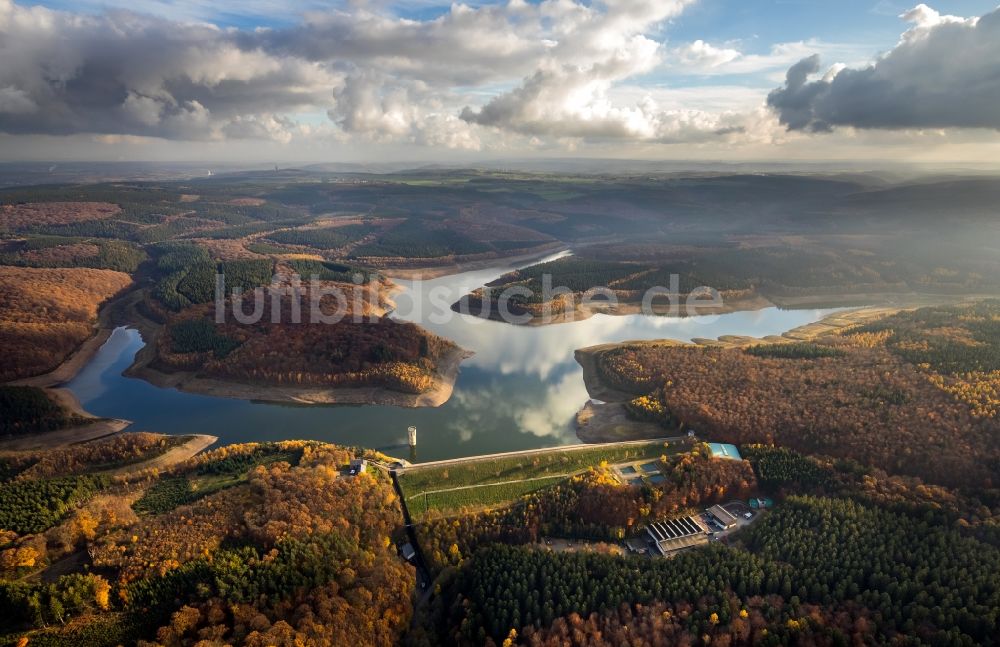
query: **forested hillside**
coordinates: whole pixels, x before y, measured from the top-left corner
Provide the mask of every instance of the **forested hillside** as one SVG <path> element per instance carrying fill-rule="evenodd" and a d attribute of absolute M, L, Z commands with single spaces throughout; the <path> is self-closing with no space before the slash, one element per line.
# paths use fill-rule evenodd
<path fill-rule="evenodd" d="M 794 343 L 734 349 L 657 345 L 623 345 L 599 354 L 599 375 L 614 387 L 637 395 L 627 406 L 634 418 L 657 421 L 669 429 L 692 427 L 716 440 L 739 443 L 775 443 L 802 451 L 848 458 L 940 484 L 973 488 L 997 488 L 996 420 L 991 416 L 995 405 L 995 319 L 1000 312 L 997 302 L 983 302 L 973 306 L 924 309 L 817 339 L 812 344 Z"/>
<path fill-rule="evenodd" d="M 164 456 L 192 438 L 135 431 L 28 451 L 0 450 L 0 647 L 67 646 L 482 645 L 486 646 L 823 645 L 986 645 L 1000 636 L 1000 421 L 1000 301 L 982 301 L 913 310 L 825 334 L 702 346 L 630 342 L 596 351 L 592 377 L 624 398 L 617 410 L 681 440 L 526 455 L 400 471 L 396 487 L 384 466 L 395 461 L 376 452 L 304 441 L 229 445 L 165 467 Z M 268 170 L 184 180 L 37 186 L 0 190 L 0 383 L 50 371 L 94 332 L 100 305 L 115 300 L 101 321 L 138 325 L 150 346 L 132 370 L 160 384 L 234 386 L 239 397 L 352 388 L 365 397 L 387 391 L 407 403 L 453 379 L 463 351 L 446 339 L 390 318 L 393 273 L 474 269 L 571 248 L 571 256 L 509 272 L 485 288 L 527 288 L 514 309 L 536 315 L 545 304 L 540 291 L 548 278 L 575 298 L 602 285 L 633 307 L 648 287 L 717 288 L 734 308 L 893 302 L 899 295 L 952 303 L 999 292 L 995 179 L 890 184 L 851 177 L 694 174 L 579 175 L 429 168 L 383 175 L 304 169 Z M 0 434 L 21 440 L 82 422 L 43 389 L 0 385 Z M 651 523 L 699 514 L 716 503 L 755 512 L 666 560 L 654 555 L 645 530 Z M 335 325 L 310 320 L 308 287 L 299 324 L 289 295 L 263 299 L 257 322 L 241 324 L 233 311 L 255 312 L 254 289 L 284 291 L 313 275 L 345 296 L 320 298 L 321 314 L 347 317 Z M 223 322 L 215 319 L 216 274 L 245 294 L 227 297 Z M 736 443 L 745 460 L 717 459 L 704 441 Z M 950 218 L 941 218 L 940 190 L 964 192 Z M 361 457 L 378 462 L 357 476 L 347 466 Z M 496 411 L 525 406 L 513 397 Z M 412 541 L 412 563 L 398 554 Z M 565 437 L 524 440 L 555 445 Z"/>
<path fill-rule="evenodd" d="M 164 474 L 138 472 L 112 479 L 98 476 L 48 478 L 26 472 L 3 486 L 0 523 L 7 529 L 0 554 L 4 644 L 75 645 L 153 644 L 190 646 L 205 640 L 229 644 L 260 645 L 289 644 L 394 644 L 409 624 L 414 572 L 396 553 L 391 539 L 402 516 L 388 476 L 377 472 L 347 478 L 346 467 L 355 452 L 323 444 L 287 442 L 274 445 L 233 445 L 198 456 Z M 140 502 L 161 484 L 181 478 L 204 493 L 201 498 L 161 499 L 155 510 Z M 89 459 L 92 470 L 115 452 L 124 461 L 137 446 L 112 448 Z M 84 555 L 68 575 L 63 567 L 45 576 L 64 554 Z M 55 506 L 50 516 L 26 511 L 46 500 Z"/>
<path fill-rule="evenodd" d="M 121 272 L 93 269 L 43 269 L 0 266 L 0 344 L 5 351 L 0 359 L 0 382 L 40 374 L 54 368 L 92 334 L 99 306 L 127 288 L 131 282 L 130 276 Z"/>
<path fill-rule="evenodd" d="M 215 305 L 194 306 L 168 318 L 164 332 L 158 339 L 154 368 L 165 372 L 192 371 L 202 376 L 260 385 L 344 387 L 384 387 L 405 393 L 418 394 L 434 388 L 438 375 L 438 363 L 457 351 L 457 346 L 410 323 L 397 322 L 383 316 L 383 285 L 361 286 L 350 283 L 325 283 L 326 289 L 335 288 L 341 293 L 336 299 L 320 299 L 318 309 L 325 319 L 314 321 L 311 308 L 313 286 L 306 284 L 299 298 L 300 313 L 296 322 L 290 294 L 279 293 L 277 302 L 268 295 L 259 311 L 259 324 L 242 325 L 230 311 L 224 324 L 213 323 Z M 254 298 L 252 294 L 226 308 L 241 308 L 244 313 L 254 312 Z M 332 275 L 331 265 L 319 268 Z M 276 303 L 281 315 L 271 315 Z M 310 272 L 313 267 L 300 265 L 299 269 Z"/>
<path fill-rule="evenodd" d="M 1000 553 L 994 545 L 963 536 L 961 532 L 845 500 L 794 497 L 744 535 L 742 548 L 707 548 L 656 561 L 582 553 L 549 553 L 536 548 L 496 546 L 478 553 L 450 584 L 452 605 L 437 606 L 438 640 L 463 644 L 517 644 L 628 645 L 657 639 L 667 644 L 705 643 L 716 644 L 845 644 L 856 640 L 882 642 L 906 635 L 928 643 L 988 643 L 997 632 L 1000 586 L 993 575 L 1000 566 Z"/>

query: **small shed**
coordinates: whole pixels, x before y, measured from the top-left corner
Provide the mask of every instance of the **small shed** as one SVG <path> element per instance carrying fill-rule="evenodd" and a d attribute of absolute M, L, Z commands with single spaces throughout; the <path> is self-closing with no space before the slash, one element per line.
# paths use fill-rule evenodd
<path fill-rule="evenodd" d="M 416 555 L 415 550 L 411 543 L 407 542 L 401 548 L 401 554 L 405 560 L 412 562 Z"/>

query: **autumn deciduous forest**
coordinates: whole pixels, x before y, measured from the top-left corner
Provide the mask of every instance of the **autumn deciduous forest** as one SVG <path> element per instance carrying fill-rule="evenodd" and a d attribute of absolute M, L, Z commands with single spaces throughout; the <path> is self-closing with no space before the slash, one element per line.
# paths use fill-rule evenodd
<path fill-rule="evenodd" d="M 311 385 L 340 387 L 381 386 L 407 393 L 421 393 L 433 387 L 438 361 L 458 349 L 456 345 L 413 324 L 393 321 L 380 315 L 377 287 L 370 291 L 351 284 L 336 283 L 347 303 L 338 304 L 326 299 L 320 300 L 320 311 L 326 316 L 333 316 L 341 306 L 346 313 L 336 324 L 310 321 L 310 291 L 303 287 L 301 323 L 294 323 L 289 296 L 280 295 L 281 312 L 277 323 L 273 322 L 271 296 L 264 299 L 259 324 L 240 324 L 230 313 L 225 324 L 212 324 L 213 306 L 192 307 L 170 318 L 164 335 L 160 336 L 155 367 L 169 371 L 188 370 L 207 376 L 242 382 L 292 386 Z M 363 320 L 355 322 L 351 313 L 356 310 L 356 296 L 362 305 Z M 253 312 L 252 295 L 246 298 L 245 312 Z"/>
<path fill-rule="evenodd" d="M 811 346 L 795 344 L 737 349 L 668 345 L 624 345 L 602 353 L 597 360 L 602 380 L 638 396 L 627 406 L 635 417 L 659 422 L 668 428 L 692 428 L 715 440 L 737 443 L 773 443 L 803 451 L 853 459 L 899 473 L 950 486 L 993 488 L 1000 486 L 995 472 L 1000 450 L 993 440 L 998 432 L 997 422 L 987 413 L 992 404 L 984 384 L 999 366 L 995 358 L 998 337 L 992 332 L 1000 309 L 995 302 L 972 307 L 935 310 L 935 327 L 920 325 L 931 313 L 921 310 L 819 339 Z"/>
<path fill-rule="evenodd" d="M 54 564 L 64 553 L 54 550 L 57 535 L 69 543 L 67 552 L 82 551 L 93 574 L 56 576 L 51 583 L 19 582 L 17 577 L 0 582 L 0 598 L 4 603 L 3 631 L 27 630 L 28 644 L 104 644 L 193 645 L 206 642 L 253 645 L 296 644 L 389 644 L 395 642 L 409 623 L 412 612 L 410 594 L 415 585 L 413 568 L 398 556 L 391 539 L 402 515 L 389 478 L 378 471 L 351 478 L 344 474 L 354 451 L 316 443 L 285 442 L 272 445 L 237 445 L 208 452 L 172 469 L 168 475 L 138 472 L 112 479 L 91 477 L 48 479 L 48 468 L 30 467 L 4 488 L 5 510 L 15 487 L 26 504 L 41 497 L 60 501 L 65 511 L 58 517 L 33 516 L 29 526 L 3 521 L 4 527 L 15 531 L 5 538 L 0 563 L 6 576 L 27 574 Z M 191 505 L 137 515 L 128 505 L 162 478 L 191 478 L 216 491 Z M 148 439 L 141 437 L 85 458 L 93 469 L 112 453 L 123 461 Z"/>
<path fill-rule="evenodd" d="M 1000 618 L 1000 301 L 981 299 L 1000 282 L 995 216 L 999 184 L 989 178 L 899 184 L 885 176 L 676 173 L 545 172 L 441 166 L 377 173 L 314 166 L 215 172 L 145 169 L 132 181 L 121 168 L 66 169 L 78 182 L 18 186 L 5 162 L 0 187 L 0 647 L 219 647 L 464 646 L 503 647 L 951 646 L 996 645 Z M 243 442 L 249 438 L 290 438 L 299 431 L 229 424 L 226 411 L 257 411 L 264 427 L 293 408 L 228 401 L 217 419 L 208 404 L 164 435 L 119 420 L 87 418 L 72 396 L 103 417 L 117 414 L 67 383 L 74 361 L 45 378 L 7 384 L 53 371 L 102 326 L 134 326 L 148 343 L 127 375 L 212 393 L 224 381 L 239 397 L 313 402 L 302 394 L 355 387 L 361 400 L 393 391 L 390 404 L 446 397 L 464 351 L 454 343 L 393 315 L 393 278 L 427 273 L 481 277 L 486 285 L 465 298 L 472 306 L 514 285 L 532 292 L 513 299 L 515 312 L 542 314 L 546 276 L 578 298 L 593 287 L 607 286 L 623 306 L 593 319 L 595 336 L 639 329 L 638 341 L 590 348 L 583 374 L 611 397 L 593 397 L 576 421 L 609 406 L 618 437 L 641 436 L 645 441 L 573 448 L 572 412 L 585 401 L 576 366 L 537 344 L 509 343 L 492 321 L 451 407 L 412 415 L 423 439 L 442 432 L 433 453 L 462 456 L 517 448 L 511 453 L 416 466 L 374 450 L 303 440 Z M 730 308 L 883 306 L 774 337 L 727 336 L 700 344 L 650 338 L 678 334 L 610 317 L 633 310 L 648 287 L 675 285 L 685 295 L 704 285 L 719 289 Z M 322 408 L 306 433 L 374 446 L 374 425 L 394 428 L 399 414 L 386 405 L 355 417 Z M 689 534 L 665 548 L 646 529 L 681 517 Z M 217 273 L 244 294 L 226 296 L 220 322 L 215 307 Z M 311 320 L 313 295 L 323 316 L 343 315 L 338 324 Z M 708 507 L 725 505 L 732 523 L 714 523 Z M 735 443 L 743 458 L 722 457 L 715 442 Z M 256 322 L 240 323 L 255 307 L 255 288 L 264 296 Z M 621 9 L 584 2 L 595 17 Z M 32 182 L 63 170 L 24 170 Z M 961 191 L 969 204 L 953 212 L 950 196 Z M 723 128 L 713 135 L 736 137 L 741 128 Z"/>
<path fill-rule="evenodd" d="M 5 351 L 0 359 L 0 382 L 39 374 L 54 368 L 93 333 L 93 326 L 96 321 L 98 306 L 132 284 L 129 275 L 117 271 L 79 268 L 19 268 L 0 266 L 0 344 Z"/>

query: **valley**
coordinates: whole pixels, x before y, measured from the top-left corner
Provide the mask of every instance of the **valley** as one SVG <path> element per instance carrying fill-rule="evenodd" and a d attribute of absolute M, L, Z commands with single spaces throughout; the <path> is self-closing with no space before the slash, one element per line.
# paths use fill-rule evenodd
<path fill-rule="evenodd" d="M 255 172 L 228 178 L 0 191 L 6 209 L 2 264 L 3 314 L 11 335 L 47 335 L 46 342 L 11 346 L 0 450 L 0 595 L 10 612 L 0 644 L 121 644 L 155 639 L 159 645 L 342 643 L 542 645 L 611 631 L 708 643 L 890 641 L 911 634 L 938 643 L 955 628 L 980 643 L 993 631 L 998 503 L 996 428 L 996 258 L 958 225 L 939 230 L 913 213 L 886 216 L 911 225 L 906 246 L 927 245 L 926 254 L 903 253 L 894 238 L 872 228 L 867 209 L 884 209 L 886 187 L 853 185 L 847 178 L 704 177 L 700 178 L 511 177 L 463 171 L 355 178 Z M 476 310 L 501 304 L 484 290 L 518 288 L 508 303 L 517 321 Z M 687 311 L 703 283 L 714 289 L 715 305 Z M 642 308 L 648 288 L 668 287 L 657 307 Z M 972 226 L 993 227 L 976 206 L 962 216 Z M 817 222 L 805 217 L 821 203 L 838 218 Z M 939 600 L 916 598 L 931 573 Z M 653 527 L 692 533 L 656 542 Z M 539 297 L 546 284 L 565 288 L 555 300 Z M 216 274 L 240 291 L 216 294 Z M 683 192 L 699 193 L 695 203 L 670 203 Z M 618 304 L 580 301 L 599 291 Z"/>

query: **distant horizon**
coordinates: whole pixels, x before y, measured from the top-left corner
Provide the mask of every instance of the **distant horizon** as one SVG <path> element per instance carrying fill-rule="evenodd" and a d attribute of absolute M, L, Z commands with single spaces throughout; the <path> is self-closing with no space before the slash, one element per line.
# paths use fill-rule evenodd
<path fill-rule="evenodd" d="M 833 173 L 838 167 L 851 172 L 917 170 L 924 172 L 965 170 L 991 174 L 1000 172 L 1000 163 L 970 160 L 911 161 L 887 159 L 695 159 L 561 156 L 541 157 L 482 158 L 450 161 L 430 158 L 424 159 L 417 158 L 400 160 L 258 160 L 242 162 L 222 159 L 172 159 L 162 160 L 145 158 L 123 159 L 12 159 L 0 160 L 0 167 L 62 167 L 82 165 L 124 166 L 139 165 L 156 167 L 183 166 L 196 168 L 238 170 L 311 170 L 327 171 L 322 166 L 369 168 L 375 174 L 428 169 L 457 170 L 481 170 L 504 171 L 507 165 L 513 170 L 532 172 L 524 167 L 546 165 L 565 165 L 568 172 L 583 172 L 571 167 L 596 166 L 604 164 L 644 166 L 651 172 L 662 166 L 665 172 L 706 171 L 713 169 L 756 167 L 765 168 L 801 167 L 814 169 L 827 167 Z M 616 168 L 593 172 L 615 173 Z M 327 172 L 339 172 L 332 169 Z"/>

